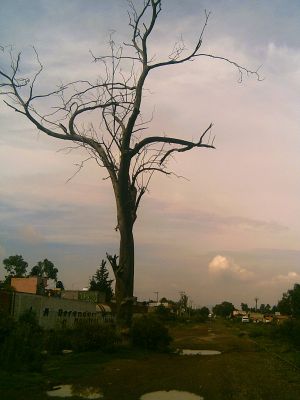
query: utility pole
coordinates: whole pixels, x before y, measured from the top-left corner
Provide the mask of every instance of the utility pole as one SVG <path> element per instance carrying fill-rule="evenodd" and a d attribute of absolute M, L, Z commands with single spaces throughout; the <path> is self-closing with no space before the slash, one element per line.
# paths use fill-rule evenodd
<path fill-rule="evenodd" d="M 256 297 L 254 300 L 255 300 L 255 305 L 256 303 L 255 310 L 257 313 L 257 303 L 259 299 L 259 298 Z"/>

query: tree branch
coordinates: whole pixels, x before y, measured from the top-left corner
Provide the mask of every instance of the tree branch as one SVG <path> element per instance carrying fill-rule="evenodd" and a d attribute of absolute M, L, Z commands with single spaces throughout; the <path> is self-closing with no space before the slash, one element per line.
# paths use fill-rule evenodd
<path fill-rule="evenodd" d="M 145 146 L 150 144 L 157 143 L 177 144 L 183 146 L 183 148 L 177 149 L 172 149 L 172 151 L 181 151 L 181 152 L 185 151 L 190 150 L 195 147 L 199 147 L 214 148 L 213 144 L 207 143 L 203 143 L 203 140 L 208 131 L 213 127 L 211 123 L 208 128 L 203 132 L 198 142 L 194 142 L 176 138 L 170 137 L 152 136 L 145 138 L 135 145 L 135 147 L 131 150 L 130 155 L 132 157 L 139 153 Z"/>

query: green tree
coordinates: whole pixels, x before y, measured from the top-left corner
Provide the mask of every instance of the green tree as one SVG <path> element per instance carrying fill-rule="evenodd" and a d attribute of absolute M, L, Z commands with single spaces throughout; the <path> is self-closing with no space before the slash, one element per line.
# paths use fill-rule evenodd
<path fill-rule="evenodd" d="M 192 310 L 191 315 L 192 319 L 198 322 L 203 322 L 207 321 L 210 312 L 209 309 L 206 307 L 200 307 L 202 308 L 197 308 Z"/>
<path fill-rule="evenodd" d="M 58 270 L 54 265 L 52 262 L 47 259 L 42 260 L 44 261 L 39 261 L 31 270 L 29 276 L 34 276 L 45 277 L 49 279 L 53 279 L 56 283 L 57 282 L 57 278 Z"/>
<path fill-rule="evenodd" d="M 184 293 L 186 292 L 181 292 L 180 295 L 180 299 L 178 303 L 178 306 L 179 314 L 182 315 L 186 314 L 188 311 L 188 296 Z"/>
<path fill-rule="evenodd" d="M 28 265 L 28 263 L 23 259 L 22 255 L 13 255 L 15 256 L 10 256 L 7 258 L 3 260 L 4 267 L 8 274 L 5 278 L 6 278 L 6 281 L 9 281 L 11 277 L 23 277 L 25 276 Z"/>
<path fill-rule="evenodd" d="M 183 64 L 196 59 L 203 58 L 218 59 L 229 63 L 238 69 L 241 80 L 244 73 L 259 76 L 257 71 L 252 71 L 222 56 L 206 53 L 201 49 L 210 14 L 206 13 L 202 27 L 195 27 L 198 31 L 196 42 L 190 49 L 180 41 L 175 43 L 173 51 L 157 60 L 151 52 L 151 41 L 162 6 L 162 0 L 147 0 L 138 2 L 139 9 L 135 8 L 133 2 L 129 0 L 129 25 L 131 29 L 131 35 L 125 46 L 119 46 L 111 39 L 109 43 L 109 54 L 98 57 L 92 55 L 93 61 L 102 63 L 105 75 L 94 80 L 83 77 L 76 82 L 60 84 L 48 93 L 42 93 L 43 83 L 39 89 L 38 83 L 44 69 L 36 50 L 36 69 L 28 72 L 28 68 L 21 68 L 21 53 L 13 54 L 11 48 L 2 46 L 3 61 L 0 70 L 0 94 L 5 95 L 5 104 L 28 121 L 41 132 L 55 139 L 74 143 L 88 151 L 90 160 L 92 157 L 105 172 L 110 180 L 115 198 L 117 221 L 116 229 L 120 236 L 118 257 L 109 258 L 114 272 L 116 283 L 115 289 L 117 306 L 117 320 L 130 323 L 132 312 L 134 281 L 134 239 L 133 230 L 142 197 L 148 192 L 149 183 L 154 173 L 170 174 L 168 163 L 174 155 L 201 148 L 211 149 L 215 146 L 210 135 L 212 124 L 201 132 L 196 140 L 189 140 L 168 135 L 146 134 L 147 122 L 142 117 L 142 102 L 145 85 L 154 71 Z M 48 101 L 51 106 L 50 110 L 45 110 Z M 129 71 L 127 77 L 124 71 Z M 28 61 L 28 65 L 35 64 Z"/>
<path fill-rule="evenodd" d="M 56 282 L 56 288 L 59 289 L 64 290 L 64 286 L 63 282 L 59 280 L 59 281 Z"/>
<path fill-rule="evenodd" d="M 278 303 L 278 310 L 283 314 L 291 315 L 299 319 L 300 315 L 300 284 L 296 283 L 293 288 L 293 289 L 288 290 L 288 292 L 284 293 L 281 300 Z"/>
<path fill-rule="evenodd" d="M 241 307 L 242 311 L 248 312 L 249 310 L 248 304 L 244 303 L 241 303 Z"/>
<path fill-rule="evenodd" d="M 200 311 L 200 314 L 206 318 L 208 318 L 208 317 L 210 313 L 209 309 L 208 308 L 204 306 L 205 307 L 201 307 L 199 311 Z"/>
<path fill-rule="evenodd" d="M 90 285 L 89 290 L 93 290 L 98 291 L 106 293 L 105 294 L 106 301 L 110 301 L 113 295 L 112 284 L 113 280 L 109 278 L 109 273 L 106 267 L 106 261 L 102 259 L 100 267 L 97 269 L 95 274 L 90 281 Z"/>
<path fill-rule="evenodd" d="M 267 314 L 271 313 L 271 306 L 268 304 L 264 305 L 266 304 L 261 304 L 259 310 L 259 312 L 263 314 Z"/>
<path fill-rule="evenodd" d="M 218 304 L 213 307 L 213 310 L 212 310 L 215 315 L 223 317 L 229 317 L 235 309 L 234 305 L 231 303 L 227 301 L 224 301 L 220 304 Z"/>

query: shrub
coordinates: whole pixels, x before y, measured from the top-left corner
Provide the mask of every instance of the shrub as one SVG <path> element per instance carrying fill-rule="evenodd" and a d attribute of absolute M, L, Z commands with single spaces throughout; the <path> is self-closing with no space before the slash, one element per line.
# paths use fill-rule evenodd
<path fill-rule="evenodd" d="M 155 315 L 162 321 L 174 321 L 175 319 L 175 315 L 173 314 L 172 313 L 170 309 L 165 307 L 166 306 L 160 305 L 155 309 Z"/>
<path fill-rule="evenodd" d="M 71 344 L 73 350 L 78 352 L 100 350 L 107 351 L 111 351 L 115 345 L 118 341 L 118 336 L 116 330 L 114 326 L 109 324 L 98 324 L 90 324 L 88 325 L 84 324 L 77 326 L 77 328 L 72 331 Z"/>
<path fill-rule="evenodd" d="M 71 341 L 71 334 L 70 330 L 65 329 L 61 329 L 59 330 L 53 330 L 45 332 L 44 339 L 44 345 L 46 350 L 51 354 L 61 354 L 63 349 L 71 349 L 72 346 Z"/>
<path fill-rule="evenodd" d="M 135 319 L 130 330 L 130 334 L 131 340 L 133 345 L 148 350 L 163 351 L 167 350 L 172 340 L 167 328 L 163 324 L 163 323 L 156 318 L 152 316 L 142 316 L 142 317 Z"/>
<path fill-rule="evenodd" d="M 278 334 L 289 341 L 294 345 L 297 347 L 300 347 L 300 320 L 298 319 L 293 319 L 285 321 L 282 325 L 281 324 L 278 328 Z"/>
<path fill-rule="evenodd" d="M 15 324 L 15 323 L 11 317 L 6 312 L 0 311 L 0 347 L 1 347 L 3 343 L 11 333 L 13 331 Z"/>
<path fill-rule="evenodd" d="M 13 328 L 7 331 L 5 337 L 2 336 L 1 350 L 0 355 L 0 364 L 4 370 L 23 370 L 38 371 L 42 368 L 43 358 L 41 353 L 42 347 L 42 331 L 37 322 L 33 313 L 26 313 L 21 317 L 19 321 L 12 324 Z"/>

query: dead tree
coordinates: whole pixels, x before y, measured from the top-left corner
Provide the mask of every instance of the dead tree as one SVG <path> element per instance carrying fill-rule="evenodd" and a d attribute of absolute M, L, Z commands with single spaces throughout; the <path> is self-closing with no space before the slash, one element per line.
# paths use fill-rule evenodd
<path fill-rule="evenodd" d="M 130 42 L 119 47 L 110 39 L 109 54 L 99 57 L 92 55 L 94 61 L 104 65 L 105 75 L 93 82 L 83 80 L 62 84 L 51 92 L 45 94 L 38 92 L 38 83 L 43 67 L 36 50 L 34 50 L 37 68 L 31 77 L 23 76 L 20 71 L 21 53 L 15 54 L 11 48 L 0 46 L 3 56 L 9 55 L 9 66 L 0 66 L 0 94 L 5 96 L 4 102 L 8 107 L 29 120 L 40 131 L 51 137 L 74 143 L 85 148 L 91 158 L 95 159 L 99 166 L 105 168 L 112 185 L 116 203 L 117 219 L 116 229 L 120 236 L 119 256 L 107 255 L 114 272 L 116 283 L 115 289 L 118 319 L 130 320 L 134 285 L 134 242 L 133 229 L 137 216 L 137 210 L 154 173 L 170 174 L 167 165 L 169 159 L 176 154 L 200 148 L 214 149 L 214 143 L 209 136 L 212 124 L 200 133 L 197 142 L 166 135 L 146 136 L 146 126 L 141 117 L 141 108 L 144 88 L 147 77 L 155 69 L 174 66 L 203 57 L 219 59 L 231 64 L 239 71 L 240 80 L 246 74 L 253 74 L 259 79 L 258 72 L 250 70 L 226 58 L 201 52 L 202 41 L 210 14 L 205 12 L 205 19 L 193 50 L 189 52 L 181 41 L 175 44 L 173 51 L 165 60 L 155 61 L 148 53 L 148 44 L 161 10 L 162 0 L 145 0 L 139 12 L 129 1 L 129 24 L 132 34 Z M 55 108 L 51 107 L 47 114 L 42 110 L 41 103 L 49 102 L 56 101 Z M 122 67 L 125 63 L 128 72 L 125 77 Z"/>

